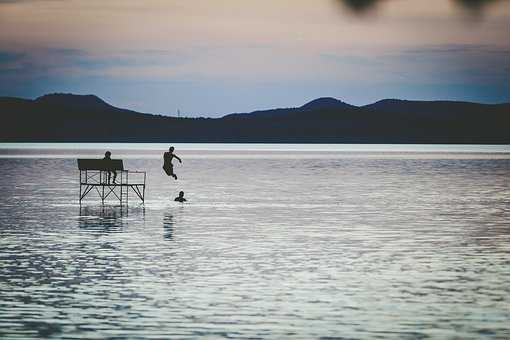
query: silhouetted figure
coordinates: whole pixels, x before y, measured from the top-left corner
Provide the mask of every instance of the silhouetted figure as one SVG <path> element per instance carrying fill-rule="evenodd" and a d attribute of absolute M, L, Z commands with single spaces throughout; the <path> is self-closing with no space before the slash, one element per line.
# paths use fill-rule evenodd
<path fill-rule="evenodd" d="M 116 184 L 116 182 L 117 172 L 114 170 L 108 170 L 107 173 L 107 183 L 110 184 L 111 175 L 113 172 L 113 183 Z M 108 151 L 105 153 L 105 157 L 103 159 L 104 161 L 109 162 L 111 161 L 111 153 L 112 152 Z"/>
<path fill-rule="evenodd" d="M 179 202 L 184 202 L 188 201 L 184 198 L 184 193 L 185 192 L 181 191 L 179 192 L 179 196 L 174 199 L 174 201 Z"/>
<path fill-rule="evenodd" d="M 178 156 L 173 153 L 174 152 L 174 148 L 173 146 L 169 148 L 169 151 L 164 153 L 164 163 L 163 168 L 169 177 L 170 176 L 174 177 L 175 180 L 177 180 L 177 176 L 174 174 L 173 170 L 173 166 L 172 162 L 173 158 L 175 158 L 181 163 L 183 162 L 182 161 Z"/>

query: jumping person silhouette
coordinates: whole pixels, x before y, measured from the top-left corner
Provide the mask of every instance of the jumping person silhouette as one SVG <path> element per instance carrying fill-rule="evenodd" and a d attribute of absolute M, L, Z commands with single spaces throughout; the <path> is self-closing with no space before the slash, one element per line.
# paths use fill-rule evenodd
<path fill-rule="evenodd" d="M 116 184 L 117 172 L 114 170 L 108 170 L 107 173 L 107 184 L 110 184 L 111 175 L 113 172 L 114 177 L 113 178 L 113 183 Z M 107 162 L 108 166 L 110 166 L 111 160 L 111 153 L 110 151 L 106 151 L 105 153 L 105 157 L 102 159 Z"/>
<path fill-rule="evenodd" d="M 163 168 L 167 175 L 170 176 L 174 177 L 175 180 L 177 180 L 177 176 L 174 174 L 173 170 L 173 166 L 172 162 L 173 158 L 175 158 L 181 163 L 183 162 L 182 161 L 178 156 L 173 153 L 174 151 L 174 146 L 170 147 L 168 152 L 165 152 L 163 157 L 164 159 L 164 163 Z"/>

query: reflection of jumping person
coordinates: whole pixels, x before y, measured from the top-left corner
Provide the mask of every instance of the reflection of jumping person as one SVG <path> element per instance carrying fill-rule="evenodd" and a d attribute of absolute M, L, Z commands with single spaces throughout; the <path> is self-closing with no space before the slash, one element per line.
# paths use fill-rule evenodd
<path fill-rule="evenodd" d="M 114 170 L 108 170 L 107 173 L 107 184 L 110 184 L 111 175 L 113 172 L 113 183 L 116 184 L 117 172 Z M 107 167 L 108 169 L 111 165 L 111 153 L 110 151 L 106 151 L 105 153 L 105 157 L 102 159 L 107 162 Z"/>
<path fill-rule="evenodd" d="M 173 153 L 174 151 L 174 147 L 170 147 L 168 152 L 164 152 L 164 163 L 163 168 L 167 175 L 170 176 L 174 177 L 175 180 L 177 180 L 177 176 L 174 174 L 173 170 L 173 166 L 172 162 L 173 158 L 175 158 L 181 163 L 183 162 L 182 161 L 178 156 Z"/>

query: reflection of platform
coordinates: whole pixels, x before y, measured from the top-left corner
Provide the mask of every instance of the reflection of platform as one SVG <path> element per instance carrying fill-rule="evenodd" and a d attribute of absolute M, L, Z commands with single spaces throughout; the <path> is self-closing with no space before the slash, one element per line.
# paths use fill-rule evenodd
<path fill-rule="evenodd" d="M 130 189 L 140 198 L 143 204 L 145 198 L 146 172 L 140 171 L 134 171 L 124 170 L 122 160 L 78 159 L 78 165 L 80 172 L 80 204 L 87 194 L 93 190 L 97 191 L 103 205 L 105 200 L 112 195 L 118 199 L 121 206 L 125 203 L 127 205 L 129 201 L 129 193 Z M 112 178 L 115 173 L 117 183 L 110 182 L 108 177 Z M 134 182 L 130 182 L 130 176 L 134 177 Z"/>
<path fill-rule="evenodd" d="M 124 215 L 127 215 L 127 208 L 125 212 L 123 207 L 112 207 L 102 205 L 98 207 L 80 207 L 79 216 L 80 214 L 78 228 L 94 231 L 105 232 L 109 233 L 112 232 L 121 231 L 124 225 L 123 220 Z"/>

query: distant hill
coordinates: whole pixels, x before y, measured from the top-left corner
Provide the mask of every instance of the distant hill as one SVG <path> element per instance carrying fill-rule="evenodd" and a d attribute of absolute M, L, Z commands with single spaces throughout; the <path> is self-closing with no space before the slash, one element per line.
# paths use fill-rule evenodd
<path fill-rule="evenodd" d="M 358 107 L 356 107 L 345 103 L 341 101 L 334 98 L 325 97 L 319 98 L 307 103 L 300 107 L 296 108 L 282 108 L 256 111 L 249 113 L 240 113 L 230 114 L 222 118 L 247 118 L 251 119 L 262 118 L 272 118 L 276 117 L 280 118 L 284 116 L 296 115 L 305 111 L 309 112 L 310 111 L 329 110 L 333 109 L 338 110 L 354 109 Z"/>
<path fill-rule="evenodd" d="M 49 95 L 45 95 L 38 98 L 34 101 L 38 104 L 49 108 L 56 107 L 60 109 L 83 110 L 90 110 L 94 111 L 101 110 L 115 110 L 116 108 L 108 104 L 104 101 L 98 97 L 94 95 L 83 95 L 61 94 L 53 94 Z"/>
<path fill-rule="evenodd" d="M 299 108 L 302 110 L 310 111 L 315 110 L 344 109 L 349 109 L 356 108 L 355 106 L 345 103 L 337 99 L 329 97 L 323 97 L 311 101 Z"/>
<path fill-rule="evenodd" d="M 510 144 L 510 104 L 491 105 L 465 102 L 441 101 L 412 101 L 388 99 L 364 106 L 357 107 L 332 98 L 319 98 L 300 107 L 264 110 L 247 113 L 230 114 L 220 118 L 179 118 L 141 113 L 115 107 L 94 95 L 50 94 L 31 100 L 0 96 L 0 113 L 3 121 L 0 127 L 0 141 L 5 142 L 204 142 L 261 142 L 284 143 L 479 143 Z"/>

